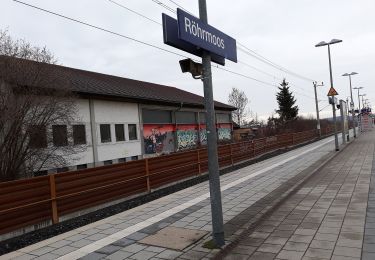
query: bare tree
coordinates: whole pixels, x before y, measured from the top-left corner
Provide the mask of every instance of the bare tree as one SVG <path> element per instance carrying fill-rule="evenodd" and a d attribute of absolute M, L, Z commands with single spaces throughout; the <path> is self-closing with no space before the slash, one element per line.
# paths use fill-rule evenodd
<path fill-rule="evenodd" d="M 59 140 L 52 140 L 51 129 L 52 125 L 67 126 L 77 119 L 75 98 L 69 88 L 69 73 L 56 72 L 53 66 L 47 63 L 57 63 L 56 59 L 45 47 L 41 48 L 32 46 L 24 40 L 12 40 L 7 31 L 0 31 L 0 181 L 5 181 L 32 176 L 42 169 L 56 168 L 66 166 L 70 159 L 73 159 L 76 154 L 84 150 L 84 146 L 73 146 L 72 142 L 64 141 L 62 135 Z M 58 130 L 53 137 L 58 138 Z"/>
<path fill-rule="evenodd" d="M 247 107 L 249 101 L 244 92 L 236 88 L 232 88 L 232 90 L 228 98 L 228 103 L 237 108 L 236 110 L 232 112 L 233 120 L 240 126 L 244 124 L 245 118 L 249 113 L 249 110 L 245 107 Z"/>

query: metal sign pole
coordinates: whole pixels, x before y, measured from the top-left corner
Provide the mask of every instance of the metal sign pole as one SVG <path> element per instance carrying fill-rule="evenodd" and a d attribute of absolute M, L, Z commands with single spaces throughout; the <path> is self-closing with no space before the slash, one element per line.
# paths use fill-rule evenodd
<path fill-rule="evenodd" d="M 202 79 L 204 87 L 204 94 L 206 114 L 206 127 L 207 135 L 208 157 L 209 182 L 212 220 L 213 234 L 213 240 L 216 246 L 220 247 L 225 244 L 224 235 L 223 218 L 221 197 L 220 182 L 217 146 L 217 140 L 214 105 L 213 98 L 212 76 L 211 71 L 211 59 L 209 51 L 203 51 L 202 59 L 203 71 L 203 77 Z M 202 21 L 207 23 L 207 9 L 205 0 L 199 0 L 199 8 L 200 18 Z"/>

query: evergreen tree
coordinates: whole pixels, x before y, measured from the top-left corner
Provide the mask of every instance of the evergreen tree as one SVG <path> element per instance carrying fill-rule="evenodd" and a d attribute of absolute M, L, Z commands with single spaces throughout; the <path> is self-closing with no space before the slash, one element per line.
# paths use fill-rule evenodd
<path fill-rule="evenodd" d="M 289 121 L 296 119 L 299 110 L 298 106 L 294 106 L 296 102 L 296 101 L 292 93 L 289 89 L 288 83 L 284 78 L 282 82 L 280 85 L 282 87 L 278 87 L 279 91 L 276 96 L 279 108 L 279 109 L 275 111 L 279 114 L 280 121 L 284 124 Z"/>

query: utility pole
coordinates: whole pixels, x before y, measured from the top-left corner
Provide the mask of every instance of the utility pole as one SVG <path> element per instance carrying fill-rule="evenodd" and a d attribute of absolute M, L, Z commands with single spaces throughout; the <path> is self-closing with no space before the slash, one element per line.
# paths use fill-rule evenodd
<path fill-rule="evenodd" d="M 317 81 L 313 82 L 314 87 L 315 99 L 316 110 L 317 118 L 317 128 L 319 136 L 319 139 L 321 139 L 321 130 L 319 114 L 318 102 L 317 95 L 317 86 L 323 86 L 323 81 L 321 85 L 317 85 Z"/>
<path fill-rule="evenodd" d="M 203 50 L 202 61 L 203 72 L 202 79 L 204 87 L 204 94 L 206 114 L 207 145 L 208 147 L 208 162 L 209 180 L 210 194 L 213 236 L 213 241 L 216 247 L 220 247 L 225 244 L 224 235 L 223 218 L 221 197 L 220 182 L 217 146 L 217 138 L 213 97 L 212 77 L 211 70 L 211 57 L 210 52 Z M 208 23 L 206 0 L 199 0 L 199 10 L 200 18 L 203 22 Z"/>

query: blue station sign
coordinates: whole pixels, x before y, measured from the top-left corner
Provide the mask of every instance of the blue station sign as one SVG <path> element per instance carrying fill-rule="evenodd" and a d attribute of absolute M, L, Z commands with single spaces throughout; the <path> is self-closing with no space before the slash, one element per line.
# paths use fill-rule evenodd
<path fill-rule="evenodd" d="M 202 57 L 202 49 L 190 43 L 180 39 L 178 35 L 178 25 L 177 20 L 163 13 L 162 15 L 163 31 L 163 37 L 164 43 L 171 46 L 190 53 L 197 56 Z M 213 53 L 211 55 L 211 61 L 221 65 L 225 65 L 225 58 Z"/>
<path fill-rule="evenodd" d="M 197 18 L 182 10 L 178 8 L 177 11 L 178 33 L 179 39 L 187 42 L 193 45 L 230 60 L 237 63 L 237 55 L 236 40 Z"/>

